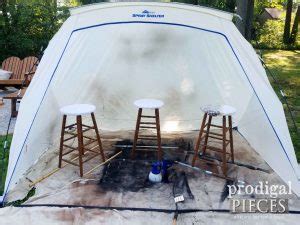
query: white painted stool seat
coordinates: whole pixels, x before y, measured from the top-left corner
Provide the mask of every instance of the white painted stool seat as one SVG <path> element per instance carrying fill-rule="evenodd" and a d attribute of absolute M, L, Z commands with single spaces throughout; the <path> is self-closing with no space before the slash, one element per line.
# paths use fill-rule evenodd
<path fill-rule="evenodd" d="M 209 105 L 201 107 L 201 109 L 203 112 L 208 114 L 212 116 L 216 116 L 220 115 L 225 116 L 229 116 L 233 115 L 236 111 L 237 110 L 233 107 L 228 105 L 216 106 L 212 106 Z"/>
<path fill-rule="evenodd" d="M 135 101 L 134 100 L 134 105 L 138 107 L 138 108 L 151 109 L 157 109 L 161 108 L 164 104 L 163 101 L 155 99 L 140 99 Z"/>
<path fill-rule="evenodd" d="M 219 107 L 207 105 L 202 107 L 201 106 L 201 110 L 205 113 L 207 113 L 207 114 L 212 116 L 216 116 L 220 115 Z"/>
<path fill-rule="evenodd" d="M 92 113 L 95 112 L 96 108 L 94 105 L 88 104 L 71 104 L 73 105 L 68 105 L 61 108 L 60 107 L 60 111 L 63 115 L 74 116 L 87 115 Z"/>
<path fill-rule="evenodd" d="M 220 111 L 221 115 L 226 116 L 230 116 L 234 114 L 235 114 L 236 110 L 234 107 L 227 105 L 222 105 L 219 110 L 219 113 Z"/>

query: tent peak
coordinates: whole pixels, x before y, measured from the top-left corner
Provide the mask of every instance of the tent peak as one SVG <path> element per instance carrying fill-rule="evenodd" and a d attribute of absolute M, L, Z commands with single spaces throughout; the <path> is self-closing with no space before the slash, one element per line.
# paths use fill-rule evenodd
<path fill-rule="evenodd" d="M 218 17 L 224 19 L 231 21 L 233 17 L 233 14 L 228 12 L 223 11 L 216 9 L 214 9 L 207 7 L 197 5 L 193 5 L 181 3 L 177 3 L 171 2 L 173 3 L 159 2 L 112 2 L 110 3 L 104 2 L 100 3 L 96 3 L 82 6 L 76 7 L 70 9 L 71 16 L 84 13 L 95 10 L 104 9 L 114 7 L 138 6 L 154 6 L 159 7 L 174 8 L 203 13 Z"/>

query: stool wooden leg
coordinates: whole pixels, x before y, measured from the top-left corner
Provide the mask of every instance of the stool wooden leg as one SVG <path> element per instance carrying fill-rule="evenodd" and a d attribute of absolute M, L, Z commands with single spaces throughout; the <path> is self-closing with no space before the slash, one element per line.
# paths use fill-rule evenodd
<path fill-rule="evenodd" d="M 78 143 L 79 159 L 80 175 L 82 178 L 83 174 L 83 163 L 82 159 L 83 151 L 83 141 L 82 124 L 82 117 L 80 116 L 78 116 L 76 117 L 77 121 L 77 131 Z"/>
<path fill-rule="evenodd" d="M 210 129 L 212 118 L 212 117 L 210 114 L 209 117 L 207 125 L 206 134 L 204 143 L 203 148 L 203 155 L 205 154 L 207 146 L 208 140 Z"/>
<path fill-rule="evenodd" d="M 136 148 L 137 142 L 139 131 L 140 124 L 141 120 L 142 112 L 142 108 L 139 108 L 138 113 L 136 125 L 135 133 L 134 137 L 132 150 L 131 154 L 131 158 L 133 159 L 135 158 Z"/>
<path fill-rule="evenodd" d="M 198 138 L 195 146 L 194 155 L 192 162 L 192 166 L 195 166 L 195 163 L 199 153 L 199 149 L 202 138 L 202 134 L 203 135 L 206 122 L 207 118 L 207 113 L 204 114 L 204 115 L 200 129 Z"/>
<path fill-rule="evenodd" d="M 59 163 L 58 167 L 61 168 L 62 162 L 63 146 L 64 141 L 64 137 L 66 122 L 67 116 L 65 115 L 63 115 L 62 127 L 61 132 L 60 144 L 59 159 Z"/>
<path fill-rule="evenodd" d="M 226 129 L 227 131 L 226 124 L 226 116 L 223 116 L 223 127 L 222 125 L 223 132 L 223 136 L 222 140 L 223 144 L 222 161 L 222 168 L 224 176 L 227 177 L 227 167 L 226 152 Z"/>
<path fill-rule="evenodd" d="M 100 149 L 100 153 L 103 161 L 105 161 L 105 156 L 103 151 L 102 144 L 99 132 L 96 121 L 94 113 L 91 113 L 91 115 L 93 123 L 97 138 L 98 144 Z"/>
<path fill-rule="evenodd" d="M 157 136 L 158 152 L 158 160 L 162 160 L 162 156 L 161 141 L 160 123 L 159 113 L 159 109 L 155 109 L 156 124 Z"/>
<path fill-rule="evenodd" d="M 230 144 L 231 157 L 233 164 L 234 162 L 234 153 L 233 140 L 232 125 L 232 116 L 229 116 L 229 132 L 230 138 L 229 136 Z"/>

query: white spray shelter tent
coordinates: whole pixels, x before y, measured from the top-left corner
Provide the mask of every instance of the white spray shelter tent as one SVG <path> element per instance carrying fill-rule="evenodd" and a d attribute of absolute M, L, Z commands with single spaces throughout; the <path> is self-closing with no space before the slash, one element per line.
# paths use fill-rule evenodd
<path fill-rule="evenodd" d="M 50 42 L 46 50 L 36 73 L 21 103 L 10 152 L 9 164 L 5 188 L 5 194 L 14 188 L 20 178 L 39 158 L 48 149 L 56 145 L 59 139 L 61 123 L 60 106 L 76 103 L 91 103 L 97 106 L 96 116 L 102 130 L 134 130 L 137 111 L 132 102 L 139 98 L 158 98 L 164 101 L 165 105 L 161 110 L 161 125 L 163 131 L 198 130 L 202 117 L 200 106 L 209 104 L 213 105 L 226 104 L 234 106 L 237 110 L 234 119 L 234 124 L 251 145 L 285 182 L 291 181 L 293 191 L 300 196 L 299 169 L 287 125 L 282 105 L 272 88 L 260 61 L 251 45 L 244 39 L 232 22 L 232 15 L 217 10 L 180 4 L 158 3 L 145 3 L 110 3 L 90 5 L 73 9 L 70 16 Z"/>

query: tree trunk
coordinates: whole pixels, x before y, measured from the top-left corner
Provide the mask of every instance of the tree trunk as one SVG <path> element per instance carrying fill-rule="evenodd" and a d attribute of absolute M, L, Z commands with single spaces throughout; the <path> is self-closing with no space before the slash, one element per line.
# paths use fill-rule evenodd
<path fill-rule="evenodd" d="M 254 0 L 237 0 L 237 13 L 242 19 L 243 20 L 237 19 L 236 25 L 243 36 L 248 40 L 250 40 L 252 36 L 252 26 L 253 18 L 254 4 Z"/>
<path fill-rule="evenodd" d="M 252 36 L 252 29 L 253 21 L 254 5 L 254 0 L 248 0 L 247 5 L 247 14 L 245 28 L 245 37 L 247 40 L 251 40 Z"/>
<path fill-rule="evenodd" d="M 298 28 L 300 19 L 300 6 L 299 4 L 297 10 L 293 25 L 291 33 L 289 42 L 290 44 L 294 44 L 296 41 L 297 36 L 298 32 Z"/>
<path fill-rule="evenodd" d="M 283 41 L 285 44 L 289 44 L 290 38 L 290 31 L 291 23 L 291 19 L 293 4 L 293 0 L 288 0 L 287 3 L 286 15 L 285 24 L 284 28 Z"/>

